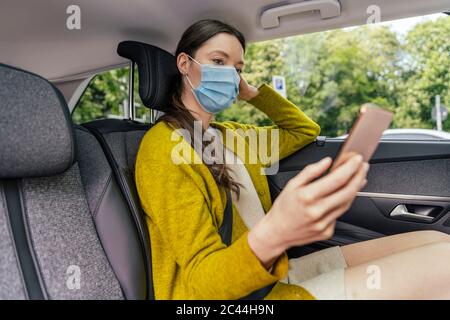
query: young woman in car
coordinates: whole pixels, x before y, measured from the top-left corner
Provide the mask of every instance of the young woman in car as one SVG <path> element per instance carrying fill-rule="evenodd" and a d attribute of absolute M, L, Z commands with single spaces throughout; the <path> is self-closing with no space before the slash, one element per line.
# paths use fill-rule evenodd
<path fill-rule="evenodd" d="M 326 249 L 288 262 L 286 249 L 328 239 L 333 235 L 336 219 L 349 209 L 357 193 L 365 184 L 369 166 L 356 154 L 330 174 L 322 176 L 332 163 L 329 157 L 309 165 L 289 181 L 272 205 L 266 176 L 260 172 L 264 165 L 260 158 L 253 165 L 245 158 L 233 165 L 219 161 L 213 162 L 177 161 L 174 156 L 183 140 L 189 147 L 190 157 L 208 148 L 208 142 L 194 135 L 195 121 L 201 124 L 201 131 L 225 139 L 227 130 L 232 132 L 248 154 L 255 151 L 247 138 L 239 140 L 247 129 L 260 134 L 277 130 L 279 139 L 267 140 L 272 144 L 278 142 L 279 160 L 313 142 L 321 128 L 298 108 L 266 84 L 256 87 L 249 85 L 241 75 L 244 64 L 245 40 L 241 32 L 223 22 L 212 20 L 202 20 L 189 27 L 182 36 L 176 51 L 176 61 L 179 74 L 173 86 L 172 106 L 146 134 L 139 149 L 136 166 L 136 182 L 151 236 L 153 276 L 156 299 L 239 299 L 256 293 L 265 299 L 440 299 L 450 298 L 450 237 L 442 233 L 427 231 L 402 234 L 341 247 Z M 248 102 L 269 116 L 276 125 L 260 127 L 230 121 L 214 122 L 214 113 L 227 109 L 237 97 Z M 232 191 L 233 209 L 232 242 L 229 246 L 223 243 L 219 230 L 223 221 L 228 191 Z M 215 155 L 219 159 L 229 159 L 231 149 L 224 148 L 224 154 Z M 176 134 L 176 129 L 184 129 L 192 139 L 187 141 L 185 135 Z M 255 224 L 249 229 L 244 221 L 254 218 Z M 226 143 L 217 139 L 213 143 Z M 265 141 L 257 141 L 258 147 Z"/>

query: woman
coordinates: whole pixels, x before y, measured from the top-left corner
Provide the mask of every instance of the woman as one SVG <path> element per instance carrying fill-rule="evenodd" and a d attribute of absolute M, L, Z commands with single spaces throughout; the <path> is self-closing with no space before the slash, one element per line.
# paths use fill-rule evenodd
<path fill-rule="evenodd" d="M 286 252 L 288 248 L 330 238 L 333 234 L 336 219 L 349 208 L 358 191 L 364 186 L 369 165 L 355 154 L 330 174 L 324 175 L 332 162 L 329 157 L 308 166 L 289 181 L 272 205 L 266 178 L 260 171 L 269 165 L 258 156 L 256 163 L 250 163 L 248 156 L 242 157 L 228 146 L 228 141 L 219 141 L 227 146 L 224 153 L 212 152 L 210 160 L 228 159 L 231 154 L 242 160 L 233 166 L 219 161 L 195 161 L 196 156 L 205 154 L 212 142 L 202 136 L 224 138 L 231 131 L 238 144 L 250 155 L 263 144 L 262 135 L 269 133 L 269 147 L 278 147 L 277 156 L 282 159 L 312 142 L 321 129 L 298 108 L 265 84 L 257 88 L 248 84 L 240 74 L 244 65 L 245 39 L 239 31 L 229 25 L 213 20 L 201 20 L 185 31 L 176 49 L 176 59 L 179 75 L 174 85 L 171 108 L 146 134 L 139 149 L 136 166 L 136 182 L 151 237 L 155 299 L 238 299 L 273 284 L 264 299 L 335 299 L 450 298 L 450 237 L 442 233 L 427 231 L 402 234 L 346 246 L 327 249 L 298 259 L 290 265 Z M 274 122 L 275 126 L 259 127 L 229 121 L 221 123 L 213 121 L 214 114 L 230 106 L 236 96 L 266 113 Z M 218 231 L 223 221 L 228 190 L 233 194 L 232 244 L 228 246 L 223 243 Z M 252 130 L 257 135 L 256 146 L 245 133 Z M 201 137 L 195 136 L 196 124 L 200 124 Z M 181 155 L 180 149 L 185 150 L 188 145 L 189 155 Z M 279 139 L 273 139 L 272 133 L 276 133 Z M 254 224 L 249 228 L 252 216 Z"/>

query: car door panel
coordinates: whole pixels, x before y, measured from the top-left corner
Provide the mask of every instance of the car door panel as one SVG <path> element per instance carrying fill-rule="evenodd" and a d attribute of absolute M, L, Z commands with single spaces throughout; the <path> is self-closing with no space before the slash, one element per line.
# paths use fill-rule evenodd
<path fill-rule="evenodd" d="M 450 233 L 450 141 L 390 141 L 381 141 L 370 162 L 371 166 L 368 175 L 368 183 L 358 194 L 350 209 L 340 218 L 336 228 L 335 236 L 330 240 L 299 249 L 290 249 L 297 256 L 315 249 L 335 245 L 343 245 L 371 239 L 381 236 L 419 230 L 435 230 Z M 280 162 L 278 174 L 268 176 L 269 185 L 272 199 L 276 198 L 288 181 L 297 174 L 307 165 L 328 156 L 335 158 L 344 139 L 327 139 L 319 136 L 316 141 Z M 393 217 L 390 213 L 397 207 Z"/>

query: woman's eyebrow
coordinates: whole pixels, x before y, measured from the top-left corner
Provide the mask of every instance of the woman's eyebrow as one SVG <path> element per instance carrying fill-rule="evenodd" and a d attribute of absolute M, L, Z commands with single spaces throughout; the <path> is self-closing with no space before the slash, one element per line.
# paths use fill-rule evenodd
<path fill-rule="evenodd" d="M 225 52 L 221 50 L 214 50 L 209 53 L 210 54 L 215 53 L 219 53 L 223 55 L 225 58 L 229 59 L 229 55 Z M 237 64 L 241 64 L 244 65 L 244 63 L 241 59 L 241 61 L 238 61 Z"/>

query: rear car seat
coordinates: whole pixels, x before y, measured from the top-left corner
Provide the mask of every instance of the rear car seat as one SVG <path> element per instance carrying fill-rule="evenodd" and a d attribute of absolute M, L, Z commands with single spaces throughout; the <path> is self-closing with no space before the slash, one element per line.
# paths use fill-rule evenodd
<path fill-rule="evenodd" d="M 100 145 L 87 129 L 73 126 L 67 106 L 60 92 L 50 83 L 41 77 L 0 63 L 0 299 L 145 299 L 152 295 L 142 241 L 134 219 L 122 194 Z"/>
<path fill-rule="evenodd" d="M 93 217 L 97 232 L 110 263 L 120 283 L 126 299 L 151 299 L 153 295 L 151 280 L 151 267 L 149 263 L 147 248 L 149 247 L 147 231 L 136 218 L 128 204 L 113 169 L 111 168 L 103 150 L 94 136 L 84 127 L 76 126 L 78 163 L 89 206 Z"/>
<path fill-rule="evenodd" d="M 153 300 L 154 298 L 152 279 L 150 238 L 137 192 L 134 181 L 134 165 L 140 142 L 151 125 L 128 120 L 108 119 L 104 119 L 83 124 L 83 128 L 90 131 L 102 148 L 104 156 L 107 161 L 106 165 L 112 168 L 111 174 L 117 182 L 118 189 L 126 203 L 127 216 L 131 218 L 139 239 L 139 245 L 141 253 L 143 268 L 145 272 L 147 292 L 146 298 Z"/>

